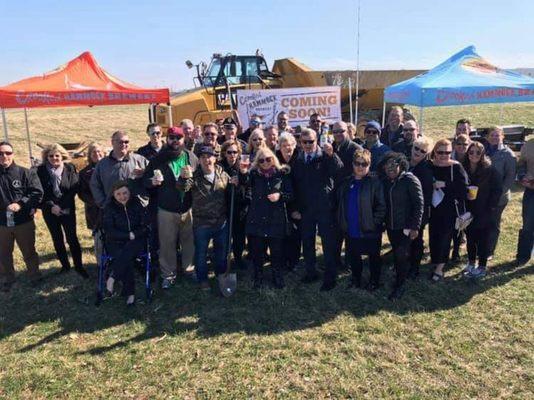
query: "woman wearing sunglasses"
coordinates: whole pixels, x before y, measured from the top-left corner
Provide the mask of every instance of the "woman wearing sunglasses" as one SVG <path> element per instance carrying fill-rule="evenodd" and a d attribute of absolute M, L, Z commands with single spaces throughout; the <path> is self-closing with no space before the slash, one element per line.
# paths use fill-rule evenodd
<path fill-rule="evenodd" d="M 254 288 L 260 288 L 262 284 L 264 258 L 268 247 L 270 251 L 273 285 L 277 289 L 284 287 L 282 272 L 284 261 L 284 241 L 288 227 L 286 204 L 292 200 L 293 194 L 289 174 L 290 168 L 286 166 L 281 166 L 274 153 L 266 147 L 262 147 L 258 150 L 247 179 L 246 178 L 247 193 L 250 203 L 247 216 L 246 231 L 253 260 L 254 268 Z"/>
<path fill-rule="evenodd" d="M 484 146 L 479 142 L 472 142 L 467 151 L 467 156 L 463 164 L 469 178 L 467 209 L 471 212 L 474 218 L 472 222 L 466 229 L 468 258 L 468 264 L 464 270 L 464 274 L 472 277 L 483 277 L 486 273 L 487 260 L 490 252 L 488 230 L 491 226 L 492 216 L 495 214 L 502 191 L 502 179 L 498 171 L 491 165 L 491 161 L 486 154 Z M 475 265 L 478 257 L 478 267 Z"/>
<path fill-rule="evenodd" d="M 432 281 L 437 282 L 443 279 L 445 265 L 448 261 L 452 239 L 455 231 L 455 222 L 459 212 L 465 203 L 468 179 L 464 169 L 460 163 L 451 159 L 452 149 L 452 143 L 447 139 L 440 139 L 435 145 L 431 155 L 434 184 L 434 188 L 429 223 L 429 238 L 431 261 L 435 265 L 435 269 L 431 276 Z"/>
<path fill-rule="evenodd" d="M 235 187 L 232 233 L 232 248 L 235 265 L 238 269 L 246 269 L 242 257 L 245 247 L 246 236 L 245 232 L 247 208 L 245 193 L 245 188 L 241 186 Z M 225 141 L 221 147 L 221 159 L 219 163 L 223 169 L 230 177 L 237 176 L 240 170 L 240 161 L 242 153 L 242 148 L 239 140 L 235 139 Z"/>
<path fill-rule="evenodd" d="M 250 160 L 254 160 L 255 156 L 260 148 L 266 146 L 265 136 L 262 129 L 254 129 L 250 135 L 247 146 L 246 153 L 250 154 Z"/>
<path fill-rule="evenodd" d="M 412 279 L 416 279 L 419 274 L 419 270 L 424 250 L 424 232 L 429 219 L 430 211 L 432 204 L 433 182 L 433 174 L 432 165 L 428 158 L 433 145 L 433 140 L 425 135 L 415 140 L 411 149 L 410 170 L 420 181 L 423 193 L 424 203 L 424 209 L 421 224 L 418 235 L 411 243 L 410 250 L 410 269 L 408 273 L 408 278 Z"/>
<path fill-rule="evenodd" d="M 371 280 L 365 287 L 370 291 L 376 290 L 379 285 L 382 263 L 380 255 L 382 228 L 385 219 L 386 209 L 383 187 L 378 177 L 369 174 L 371 161 L 371 153 L 367 150 L 355 150 L 352 164 L 353 174 L 342 181 L 336 193 L 337 211 L 337 219 L 339 227 L 345 233 L 349 264 L 352 270 L 352 278 L 348 288 L 362 288 L 362 255 L 368 254 Z"/>

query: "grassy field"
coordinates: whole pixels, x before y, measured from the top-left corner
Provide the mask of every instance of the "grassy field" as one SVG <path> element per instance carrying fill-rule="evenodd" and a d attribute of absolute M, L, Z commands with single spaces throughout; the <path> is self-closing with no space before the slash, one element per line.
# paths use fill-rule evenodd
<path fill-rule="evenodd" d="M 534 397 L 534 289 L 533 264 L 518 268 L 513 265 L 520 222 L 521 191 L 517 190 L 505 213 L 500 243 L 488 276 L 480 281 L 468 281 L 460 277 L 461 264 L 450 266 L 443 284 L 433 285 L 425 279 L 410 283 L 405 297 L 395 305 L 386 300 L 393 273 L 386 267 L 385 287 L 374 294 L 346 290 L 347 274 L 342 274 L 337 289 L 327 294 L 319 293 L 317 285 L 301 286 L 296 275 L 289 276 L 287 288 L 281 291 L 251 291 L 247 274 L 241 274 L 237 295 L 226 300 L 211 293 L 201 293 L 193 282 L 184 277 L 170 292 L 158 292 L 152 304 L 139 304 L 135 311 L 126 311 L 121 298 L 110 299 L 99 308 L 94 308 L 94 282 L 82 282 L 75 274 L 56 276 L 59 265 L 42 219 L 37 216 L 38 247 L 46 280 L 38 290 L 31 289 L 23 274 L 10 294 L 0 294 L 0 398 L 128 398 L 141 399 L 164 398 L 350 398 L 525 399 Z M 110 133 L 119 128 L 129 132 L 135 147 L 145 142 L 146 106 L 43 110 L 29 112 L 33 137 L 43 141 L 109 140 Z M 451 136 L 456 118 L 469 117 L 477 127 L 499 122 L 500 106 L 430 109 L 425 111 L 425 132 L 435 137 Z M 27 156 L 22 112 L 9 112 L 10 134 L 20 162 L 24 164 Z M 505 105 L 501 122 L 534 125 L 534 105 Z M 90 274 L 96 275 L 91 239 L 79 211 L 79 234 Z M 21 256 L 16 250 L 17 269 L 23 270 Z"/>

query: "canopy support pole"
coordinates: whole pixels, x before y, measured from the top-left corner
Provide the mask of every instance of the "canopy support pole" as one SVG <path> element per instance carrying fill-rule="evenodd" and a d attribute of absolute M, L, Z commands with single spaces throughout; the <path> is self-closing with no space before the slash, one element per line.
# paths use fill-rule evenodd
<path fill-rule="evenodd" d="M 34 159 L 32 154 L 31 139 L 28 120 L 27 108 L 24 108 L 25 123 L 27 139 L 28 143 L 28 148 L 30 161 L 30 165 L 33 166 L 33 163 Z"/>
<path fill-rule="evenodd" d="M 386 103 L 384 99 L 383 103 L 382 116 L 382 127 L 386 126 L 385 125 L 385 121 L 386 107 Z"/>
<path fill-rule="evenodd" d="M 4 135 L 4 140 L 7 141 L 8 141 L 8 132 L 7 121 L 5 113 L 5 109 L 2 108 L 1 110 L 2 116 L 3 125 Z"/>
<path fill-rule="evenodd" d="M 348 78 L 349 96 L 349 104 L 350 118 L 350 122 L 353 123 L 354 123 L 353 117 L 352 100 L 352 81 L 351 77 Z"/>
<path fill-rule="evenodd" d="M 169 127 L 172 127 L 173 125 L 172 108 L 170 102 L 168 105 L 168 111 L 169 123 Z"/>
<path fill-rule="evenodd" d="M 424 118 L 423 120 L 424 115 L 423 110 L 424 112 L 424 107 L 421 106 L 420 108 L 419 115 L 420 124 L 419 127 L 419 133 L 422 137 L 423 133 L 423 126 Z"/>

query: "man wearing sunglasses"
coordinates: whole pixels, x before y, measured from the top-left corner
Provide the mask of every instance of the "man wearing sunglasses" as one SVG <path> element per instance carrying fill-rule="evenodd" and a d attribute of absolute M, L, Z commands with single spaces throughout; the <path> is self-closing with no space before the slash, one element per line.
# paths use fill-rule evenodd
<path fill-rule="evenodd" d="M 203 141 L 195 144 L 193 151 L 196 156 L 199 157 L 200 151 L 202 148 L 207 146 L 213 148 L 217 158 L 219 157 L 220 153 L 220 145 L 218 142 L 219 130 L 219 126 L 212 122 L 203 125 L 202 133 Z"/>
<path fill-rule="evenodd" d="M 364 132 L 365 138 L 364 148 L 370 151 L 371 155 L 371 164 L 370 171 L 376 171 L 378 165 L 383 158 L 387 152 L 392 151 L 389 147 L 381 142 L 379 138 L 380 136 L 380 124 L 376 121 L 370 121 L 366 124 Z"/>
<path fill-rule="evenodd" d="M 419 137 L 419 132 L 416 120 L 409 120 L 404 122 L 403 129 L 403 137 L 393 144 L 392 149 L 394 151 L 405 155 L 408 161 L 409 161 L 411 157 L 413 144 L 415 140 Z"/>
<path fill-rule="evenodd" d="M 192 268 L 194 250 L 192 226 L 191 201 L 191 196 L 176 187 L 180 176 L 184 174 L 184 169 L 196 170 L 198 163 L 198 159 L 193 153 L 185 148 L 185 139 L 182 129 L 178 127 L 171 127 L 168 131 L 166 148 L 154 159 L 149 163 L 143 180 L 146 188 L 157 191 L 157 220 L 160 250 L 159 259 L 162 281 L 162 289 L 169 289 L 176 279 L 178 263 L 176 253 L 177 243 L 179 238 L 182 252 L 182 271 Z"/>
<path fill-rule="evenodd" d="M 235 120 L 231 117 L 226 117 L 223 122 L 223 136 L 220 136 L 218 141 L 221 146 L 225 141 L 231 140 L 235 140 L 240 143 L 242 149 L 246 149 L 247 143 L 237 137 L 238 135 L 238 126 Z"/>
<path fill-rule="evenodd" d="M 147 126 L 146 132 L 149 137 L 149 143 L 139 148 L 136 152 L 144 157 L 149 161 L 156 157 L 162 149 L 164 147 L 163 138 L 161 127 L 158 124 L 152 123 Z"/>
<path fill-rule="evenodd" d="M 261 117 L 256 115 L 253 115 L 250 120 L 249 122 L 249 126 L 242 134 L 238 136 L 239 138 L 240 139 L 246 143 L 248 143 L 251 133 L 256 129 L 262 129 L 263 127 L 263 123 Z"/>
<path fill-rule="evenodd" d="M 129 147 L 130 141 L 128 135 L 122 131 L 115 131 L 111 137 L 112 150 L 109 155 L 98 162 L 91 178 L 90 185 L 95 202 L 100 208 L 104 207 L 106 202 L 111 198 L 112 192 L 112 187 L 115 182 L 121 180 L 128 180 L 132 194 L 141 197 L 146 195 L 141 179 L 148 164 L 148 160 L 141 155 L 130 152 Z M 146 198 L 144 202 L 146 205 Z"/>
<path fill-rule="evenodd" d="M 292 170 L 292 182 L 296 200 L 294 206 L 295 211 L 291 213 L 291 217 L 296 220 L 301 220 L 301 229 L 304 260 L 306 267 L 306 275 L 302 278 L 303 283 L 315 282 L 319 278 L 316 268 L 315 238 L 317 229 L 321 238 L 325 265 L 325 273 L 321 291 L 327 291 L 333 289 L 336 284 L 336 230 L 334 224 L 334 182 L 339 175 L 343 165 L 330 144 L 325 144 L 324 149 L 319 148 L 317 144 L 317 135 L 314 130 L 306 128 L 301 131 L 301 142 L 303 150 L 298 156 Z"/>
<path fill-rule="evenodd" d="M 0 142 L 0 278 L 1 290 L 6 292 L 10 290 L 15 280 L 15 273 L 13 261 L 13 250 L 15 240 L 18 245 L 24 259 L 30 280 L 35 284 L 40 280 L 39 259 L 35 249 L 35 226 L 33 218 L 33 213 L 43 198 L 43 189 L 35 171 L 24 168 L 15 164 L 13 154 L 13 146 L 7 142 Z"/>

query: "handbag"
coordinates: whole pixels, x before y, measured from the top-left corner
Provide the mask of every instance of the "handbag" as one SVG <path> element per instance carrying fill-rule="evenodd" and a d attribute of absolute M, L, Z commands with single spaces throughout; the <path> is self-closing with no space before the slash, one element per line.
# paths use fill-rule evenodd
<path fill-rule="evenodd" d="M 455 198 L 454 202 L 457 216 L 455 222 L 455 230 L 460 231 L 464 231 L 472 222 L 474 218 L 470 212 L 466 211 L 465 202 L 463 202 L 463 213 L 460 213 L 459 208 L 459 202 Z M 451 182 L 453 182 L 453 167 L 451 164 Z"/>

